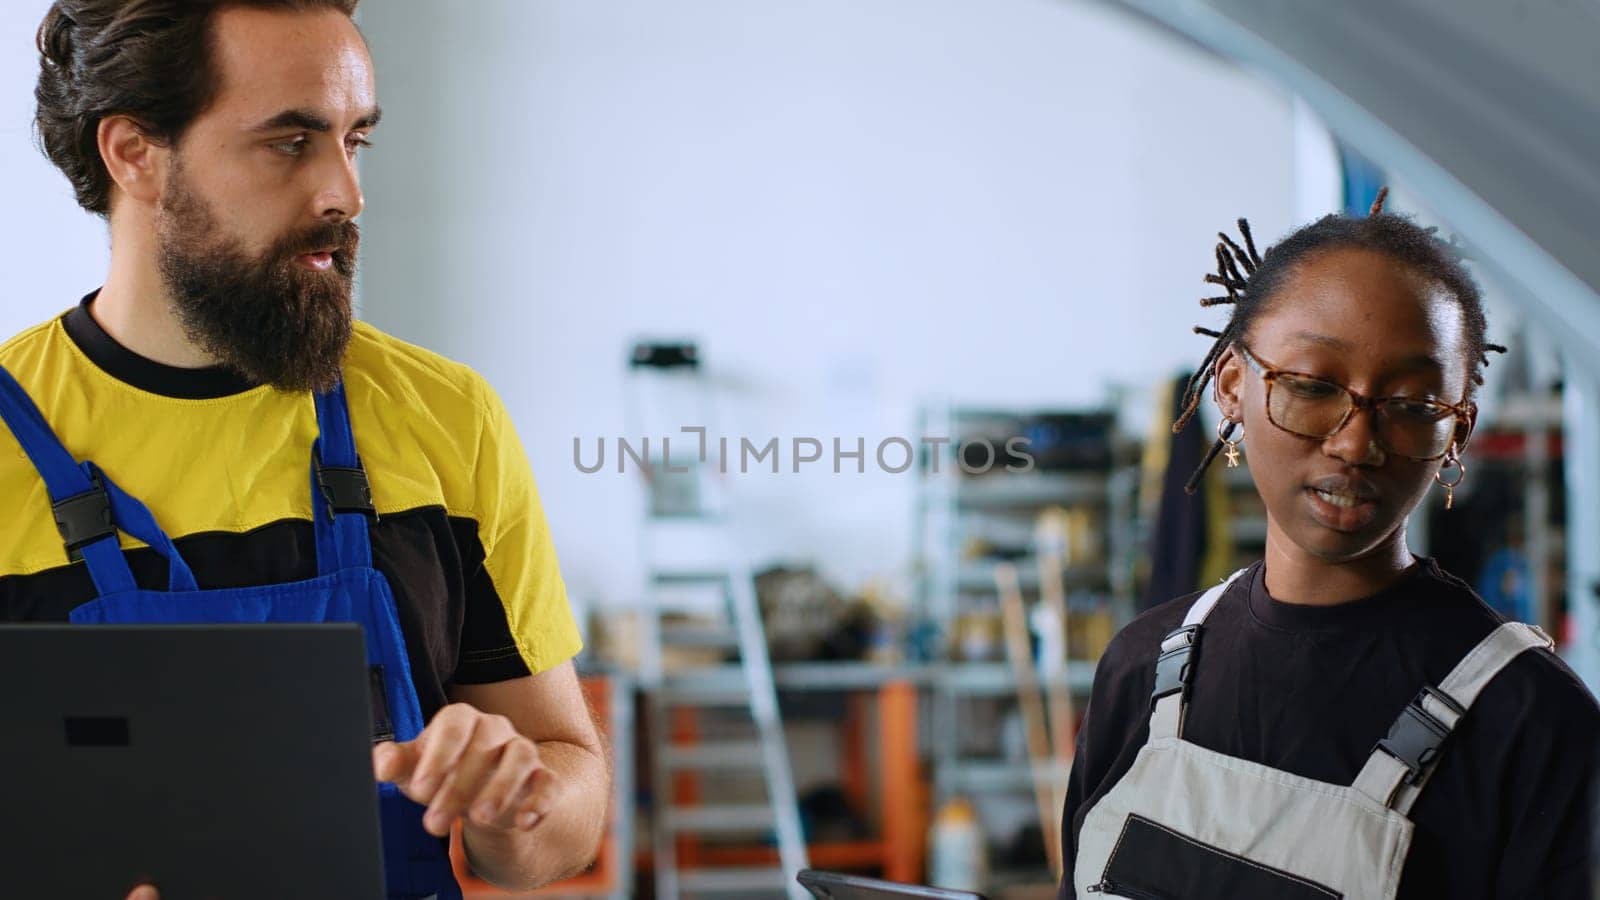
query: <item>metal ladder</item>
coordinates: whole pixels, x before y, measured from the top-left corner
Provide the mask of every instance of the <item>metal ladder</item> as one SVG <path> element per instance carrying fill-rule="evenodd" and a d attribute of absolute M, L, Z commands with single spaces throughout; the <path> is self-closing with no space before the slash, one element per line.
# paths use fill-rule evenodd
<path fill-rule="evenodd" d="M 807 860 L 789 757 L 751 568 L 739 549 L 738 532 L 730 517 L 691 492 L 666 503 L 652 502 L 643 524 L 649 601 L 642 617 L 640 664 L 649 720 L 655 803 L 653 825 L 656 896 L 661 900 L 676 900 L 684 896 L 782 897 L 803 900 L 808 896 L 794 879 Z M 685 835 L 776 837 L 779 866 L 682 868 L 678 862 L 677 839 Z M 714 771 L 759 771 L 765 783 L 766 802 L 678 804 L 673 795 L 675 774 Z M 747 712 L 754 729 L 754 739 L 682 744 L 673 741 L 673 713 L 681 709 Z M 639 345 L 631 362 L 635 378 L 666 375 L 699 390 L 698 356 L 693 345 Z M 666 671 L 663 650 L 673 647 L 737 652 L 738 663 Z M 662 621 L 662 616 L 684 611 L 713 615 L 712 621 L 685 625 Z M 653 472 L 657 479 L 681 457 L 670 453 Z"/>

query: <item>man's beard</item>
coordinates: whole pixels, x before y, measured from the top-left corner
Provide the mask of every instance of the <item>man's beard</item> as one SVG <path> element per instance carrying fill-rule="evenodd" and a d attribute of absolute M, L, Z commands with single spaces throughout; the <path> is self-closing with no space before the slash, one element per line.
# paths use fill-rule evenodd
<path fill-rule="evenodd" d="M 223 236 L 219 222 L 205 201 L 192 192 L 176 170 L 170 188 L 162 198 L 158 232 L 158 266 L 175 311 L 189 338 L 225 365 L 256 383 L 270 384 L 284 391 L 325 391 L 336 384 L 352 330 L 352 286 L 360 231 L 353 221 L 326 222 L 279 239 L 258 256 L 246 252 L 238 241 Z M 332 266 L 326 271 L 311 270 L 295 260 L 300 254 L 333 246 Z"/>

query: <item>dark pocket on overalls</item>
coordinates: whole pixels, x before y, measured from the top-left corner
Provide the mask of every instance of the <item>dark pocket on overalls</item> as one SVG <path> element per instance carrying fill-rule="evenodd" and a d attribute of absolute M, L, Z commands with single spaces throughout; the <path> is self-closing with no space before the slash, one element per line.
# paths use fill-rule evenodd
<path fill-rule="evenodd" d="M 1100 881 L 1088 890 L 1142 900 L 1325 900 L 1338 900 L 1344 895 L 1325 886 L 1208 845 L 1140 816 L 1130 815 Z"/>
<path fill-rule="evenodd" d="M 371 740 L 375 743 L 394 740 L 396 736 L 390 713 L 385 677 L 384 665 L 379 664 L 369 665 L 369 686 L 371 698 L 373 724 Z"/>

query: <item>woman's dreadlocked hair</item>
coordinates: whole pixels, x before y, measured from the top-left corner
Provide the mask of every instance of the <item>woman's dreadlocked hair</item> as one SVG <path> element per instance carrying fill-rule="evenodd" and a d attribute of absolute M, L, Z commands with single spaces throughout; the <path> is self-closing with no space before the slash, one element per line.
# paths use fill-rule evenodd
<path fill-rule="evenodd" d="M 1488 352 L 1504 353 L 1507 348 L 1488 342 L 1480 290 L 1464 266 L 1461 248 L 1438 237 L 1436 227 L 1422 227 L 1404 215 L 1383 211 L 1388 189 L 1381 188 L 1366 218 L 1333 213 L 1297 230 L 1262 254 L 1258 252 L 1247 220 L 1237 220 L 1243 245 L 1221 232 L 1215 250 L 1217 272 L 1205 275 L 1205 282 L 1221 286 L 1225 294 L 1201 299 L 1201 307 L 1229 304 L 1233 307 L 1228 323 L 1221 332 L 1195 325 L 1194 332 L 1216 340 L 1185 389 L 1183 411 L 1172 427 L 1175 434 L 1194 419 L 1218 359 L 1234 342 L 1242 338 L 1298 264 L 1320 251 L 1355 247 L 1386 255 L 1445 287 L 1462 308 L 1470 361 L 1467 395 L 1469 400 L 1483 382 L 1482 368 L 1488 364 Z M 1191 494 L 1238 424 L 1230 422 L 1205 456 L 1185 488 Z"/>

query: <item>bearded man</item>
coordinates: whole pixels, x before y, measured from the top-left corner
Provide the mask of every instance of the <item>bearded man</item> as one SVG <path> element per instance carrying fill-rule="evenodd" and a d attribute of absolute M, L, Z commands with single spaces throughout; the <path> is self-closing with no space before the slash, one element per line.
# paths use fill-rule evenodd
<path fill-rule="evenodd" d="M 380 790 L 387 880 L 391 897 L 459 897 L 444 840 L 458 820 L 468 860 L 479 875 L 506 887 L 531 888 L 583 868 L 598 852 L 609 791 L 606 755 L 570 662 L 581 647 L 527 459 L 498 397 L 474 371 L 354 321 L 351 296 L 363 203 L 355 160 L 380 118 L 368 48 L 352 20 L 356 0 L 56 0 L 40 25 L 36 125 L 43 150 L 70 180 L 79 205 L 109 222 L 111 261 L 102 285 L 72 308 L 0 345 L 0 488 L 8 514 L 0 523 L 0 621 L 161 621 L 166 601 L 196 590 L 226 610 L 236 592 L 268 585 L 291 606 L 272 615 L 317 621 L 328 584 L 357 571 L 371 609 L 367 633 L 392 629 L 404 639 L 375 688 L 393 722 L 374 723 L 374 767 Z M 166 541 L 106 514 L 105 529 L 55 522 L 53 507 L 104 500 L 107 491 L 141 500 Z M 46 480 L 53 459 L 82 479 L 81 494 Z M 193 574 L 193 587 L 168 581 L 180 566 Z M 48 428 L 20 427 L 35 407 Z"/>

